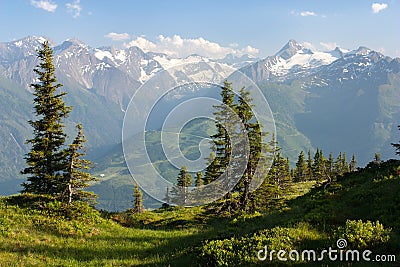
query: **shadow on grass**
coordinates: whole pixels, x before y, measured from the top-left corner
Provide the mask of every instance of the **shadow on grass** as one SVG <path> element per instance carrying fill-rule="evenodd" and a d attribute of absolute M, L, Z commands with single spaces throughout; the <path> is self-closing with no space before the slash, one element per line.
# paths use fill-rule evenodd
<path fill-rule="evenodd" d="M 198 246 L 202 241 L 208 238 L 213 234 L 200 232 L 202 233 L 190 233 L 185 236 L 178 236 L 174 237 L 167 233 L 165 235 L 158 233 L 159 236 L 150 236 L 145 233 L 141 236 L 107 236 L 97 236 L 90 238 L 79 240 L 66 239 L 66 243 L 44 243 L 44 242 L 33 244 L 23 244 L 17 241 L 13 242 L 11 241 L 0 245 L 0 249 L 4 252 L 12 252 L 23 256 L 29 253 L 35 255 L 35 258 L 47 258 L 54 259 L 54 262 L 64 261 L 69 262 L 72 260 L 78 262 L 83 265 L 87 265 L 93 262 L 98 262 L 104 265 L 109 264 L 114 261 L 122 261 L 122 265 L 131 266 L 192 266 L 197 260 L 194 251 L 196 246 Z M 69 244 L 68 240 L 72 241 Z"/>

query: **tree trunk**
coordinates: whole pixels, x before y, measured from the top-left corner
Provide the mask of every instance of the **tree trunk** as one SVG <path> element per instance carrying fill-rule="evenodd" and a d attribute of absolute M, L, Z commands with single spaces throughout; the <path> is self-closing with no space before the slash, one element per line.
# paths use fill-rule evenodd
<path fill-rule="evenodd" d="M 72 200 L 73 193 L 72 190 L 72 186 L 70 182 L 68 185 L 68 204 L 71 204 Z"/>
<path fill-rule="evenodd" d="M 249 190 L 250 181 L 249 183 L 249 174 L 247 170 L 246 170 L 244 179 L 243 183 L 244 187 L 244 190 L 241 197 L 241 208 L 245 210 L 248 202 Z"/>

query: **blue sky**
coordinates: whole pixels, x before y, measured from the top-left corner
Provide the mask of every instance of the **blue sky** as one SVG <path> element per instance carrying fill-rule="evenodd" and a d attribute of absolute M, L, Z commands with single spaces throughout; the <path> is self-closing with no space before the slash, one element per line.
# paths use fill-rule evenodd
<path fill-rule="evenodd" d="M 315 0 L 280 0 L 272 1 L 251 0 L 247 1 L 231 0 L 200 0 L 196 1 L 168 0 L 135 1 L 121 0 L 0 0 L 0 42 L 12 41 L 29 35 L 44 36 L 58 44 L 69 38 L 77 38 L 93 47 L 114 45 L 118 47 L 133 45 L 141 46 L 145 50 L 155 50 L 179 56 L 196 53 L 217 57 L 229 52 L 240 53 L 250 53 L 260 57 L 271 55 L 278 51 L 291 38 L 319 50 L 326 50 L 338 46 L 349 49 L 355 49 L 362 45 L 394 57 L 400 57 L 400 0 L 346 0 L 327 1 Z"/>

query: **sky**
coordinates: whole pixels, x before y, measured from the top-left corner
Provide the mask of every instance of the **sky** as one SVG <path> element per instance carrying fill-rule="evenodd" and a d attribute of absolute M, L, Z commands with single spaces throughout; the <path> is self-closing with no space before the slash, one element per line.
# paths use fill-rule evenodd
<path fill-rule="evenodd" d="M 120 48 L 136 45 L 147 51 L 162 52 L 179 57 L 195 54 L 217 58 L 222 57 L 229 53 L 237 55 L 248 54 L 262 58 L 274 54 L 292 38 L 312 49 L 325 51 L 339 47 L 352 50 L 364 46 L 392 57 L 400 57 L 400 0 L 338 0 L 332 1 L 310 0 L 250 0 L 246 1 L 232 0 L 148 0 L 144 1 L 128 0 L 0 0 L 0 42 L 7 42 L 20 39 L 27 36 L 44 36 L 57 45 L 70 38 L 76 38 L 95 48 L 110 45 Z"/>

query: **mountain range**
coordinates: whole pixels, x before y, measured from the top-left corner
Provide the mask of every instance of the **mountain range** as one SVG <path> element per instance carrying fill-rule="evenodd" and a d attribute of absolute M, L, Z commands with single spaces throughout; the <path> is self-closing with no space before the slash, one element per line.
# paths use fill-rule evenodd
<path fill-rule="evenodd" d="M 398 140 L 397 126 L 400 122 L 400 59 L 389 57 L 365 47 L 349 50 L 339 48 L 324 52 L 311 50 L 292 39 L 274 55 L 261 59 L 246 55 L 239 57 L 230 54 L 221 59 L 212 59 L 194 55 L 184 58 L 173 58 L 165 54 L 144 51 L 137 47 L 118 49 L 114 47 L 93 48 L 76 39 L 69 39 L 58 45 L 54 44 L 56 75 L 64 90 L 68 92 L 65 102 L 75 108 L 66 122 L 67 132 L 71 137 L 75 122 L 82 122 L 89 141 L 89 158 L 99 163 L 95 169 L 96 174 L 113 172 L 111 166 L 113 161 L 122 168 L 118 171 L 127 174 L 121 155 L 121 132 L 124 113 L 132 96 L 138 88 L 161 71 L 180 64 L 191 63 L 196 67 L 189 73 L 172 74 L 164 79 L 166 84 L 175 79 L 191 80 L 200 73 L 228 66 L 240 70 L 258 85 L 268 101 L 275 118 L 278 142 L 284 153 L 294 162 L 300 150 L 310 150 L 314 152 L 317 147 L 322 148 L 324 153 L 346 151 L 349 157 L 355 154 L 361 166 L 373 158 L 374 153 L 381 153 L 383 159 L 395 156 L 389 144 Z M 24 142 L 31 134 L 31 129 L 27 122 L 32 116 L 32 98 L 30 84 L 36 81 L 33 69 L 37 63 L 36 50 L 45 38 L 31 36 L 16 41 L 0 43 L 0 147 L 0 194 L 16 193 L 23 178 L 19 173 L 24 164 L 24 155 L 28 149 Z M 113 182 L 103 179 L 104 188 L 97 186 L 98 193 Z M 127 183 L 121 183 L 121 187 L 127 194 Z"/>

